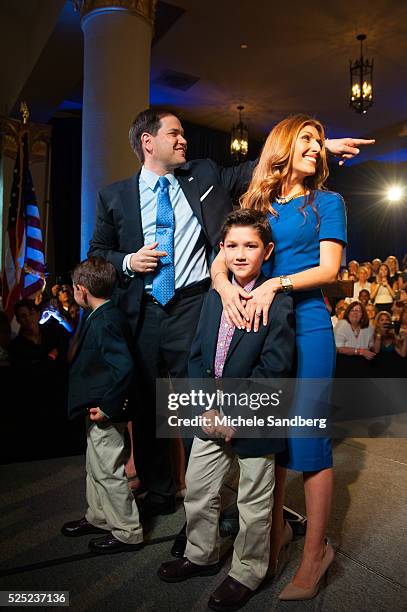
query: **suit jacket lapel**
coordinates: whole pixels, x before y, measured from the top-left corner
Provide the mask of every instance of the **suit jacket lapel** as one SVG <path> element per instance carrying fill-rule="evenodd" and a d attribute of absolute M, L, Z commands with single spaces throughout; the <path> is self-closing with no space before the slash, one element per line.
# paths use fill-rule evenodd
<path fill-rule="evenodd" d="M 194 213 L 198 219 L 204 231 L 205 229 L 203 220 L 199 189 L 199 183 L 197 178 L 186 172 L 186 170 L 181 169 L 175 171 L 175 175 L 178 180 L 183 191 Z"/>
<path fill-rule="evenodd" d="M 209 353 L 212 361 L 211 366 L 213 370 L 215 361 L 217 346 L 217 342 L 222 312 L 222 304 L 221 300 L 219 296 L 216 292 L 213 292 L 212 297 L 213 302 L 210 306 L 212 313 L 210 318 L 211 322 L 208 330 L 207 328 L 208 336 L 208 341 L 207 339 Z"/>
<path fill-rule="evenodd" d="M 245 329 L 241 330 L 235 327 L 235 329 L 229 349 L 226 358 L 225 363 L 228 361 L 231 355 L 238 345 L 244 336 L 248 333 Z M 260 274 L 255 283 L 253 289 L 257 288 L 265 279 L 264 275 Z M 248 332 L 251 333 L 253 332 Z"/>
<path fill-rule="evenodd" d="M 138 171 L 131 179 L 125 189 L 121 193 L 121 200 L 123 208 L 123 214 L 127 222 L 128 227 L 128 231 L 132 233 L 132 242 L 137 237 L 143 241 L 143 232 L 141 215 L 140 196 L 139 183 L 140 171 Z"/>

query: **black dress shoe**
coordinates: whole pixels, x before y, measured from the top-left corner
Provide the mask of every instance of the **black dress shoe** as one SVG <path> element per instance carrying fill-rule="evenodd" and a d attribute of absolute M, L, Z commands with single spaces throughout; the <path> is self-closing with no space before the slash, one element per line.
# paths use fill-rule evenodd
<path fill-rule="evenodd" d="M 232 612 L 239 609 L 244 606 L 247 602 L 256 592 L 250 589 L 228 575 L 226 578 L 211 596 L 208 603 L 208 607 L 219 612 Z"/>
<path fill-rule="evenodd" d="M 184 557 L 187 542 L 186 529 L 187 524 L 185 522 L 183 526 L 177 535 L 175 539 L 174 543 L 171 549 L 171 555 L 177 558 L 181 558 Z"/>
<path fill-rule="evenodd" d="M 90 551 L 101 554 L 108 554 L 122 552 L 133 551 L 138 550 L 142 548 L 143 544 L 142 542 L 135 544 L 130 544 L 124 543 L 118 540 L 111 534 L 107 535 L 107 536 L 90 541 L 88 546 Z"/>
<path fill-rule="evenodd" d="M 143 500 L 140 505 L 139 510 L 140 521 L 145 521 L 159 515 L 169 515 L 175 513 L 176 509 L 175 497 L 161 497 L 161 499 L 154 497 L 154 498 L 148 493 Z"/>
<path fill-rule="evenodd" d="M 99 528 L 98 528 L 88 522 L 85 517 L 78 520 L 65 523 L 61 529 L 61 533 L 66 536 L 71 537 L 78 537 L 90 534 L 105 534 L 109 531 Z"/>
<path fill-rule="evenodd" d="M 217 574 L 219 572 L 220 568 L 219 564 L 207 565 L 198 565 L 189 561 L 185 556 L 184 558 L 168 562 L 162 564 L 158 571 L 158 577 L 163 581 L 172 583 L 179 582 L 198 576 L 208 576 Z"/>

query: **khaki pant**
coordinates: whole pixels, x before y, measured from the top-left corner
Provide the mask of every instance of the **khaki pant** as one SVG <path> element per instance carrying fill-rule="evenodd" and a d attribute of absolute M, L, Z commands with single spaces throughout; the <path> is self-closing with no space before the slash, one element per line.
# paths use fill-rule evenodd
<path fill-rule="evenodd" d="M 134 544 L 143 541 L 143 533 L 135 500 L 129 489 L 124 467 L 128 458 L 128 452 L 125 448 L 124 437 L 127 423 L 112 423 L 108 421 L 100 423 L 93 423 L 88 417 L 87 421 L 86 484 L 86 493 L 88 508 L 85 516 L 89 523 L 97 527 L 111 531 L 114 537 L 123 543 Z"/>
<path fill-rule="evenodd" d="M 231 568 L 229 575 L 253 591 L 259 586 L 266 574 L 269 561 L 271 518 L 275 475 L 274 470 L 274 454 L 262 457 L 248 458 L 238 457 L 240 472 L 237 503 L 239 511 L 239 519 L 240 529 L 234 543 L 234 550 Z M 233 448 L 222 441 L 218 442 L 194 438 L 186 476 L 187 489 L 184 502 L 187 521 L 187 544 L 185 555 L 191 562 L 201 565 L 218 563 L 219 558 L 219 531 L 218 526 L 220 510 L 220 489 L 234 458 Z"/>

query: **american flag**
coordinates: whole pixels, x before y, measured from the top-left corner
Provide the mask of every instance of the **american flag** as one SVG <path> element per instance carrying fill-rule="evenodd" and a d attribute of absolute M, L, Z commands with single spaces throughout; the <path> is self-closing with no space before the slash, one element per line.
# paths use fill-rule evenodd
<path fill-rule="evenodd" d="M 29 164 L 28 132 L 25 132 L 20 139 L 13 177 L 8 218 L 4 269 L 2 282 L 3 292 L 3 307 L 10 321 L 14 318 L 13 306 L 19 299 L 31 297 L 45 286 L 45 260 L 39 211 L 35 195 Z"/>

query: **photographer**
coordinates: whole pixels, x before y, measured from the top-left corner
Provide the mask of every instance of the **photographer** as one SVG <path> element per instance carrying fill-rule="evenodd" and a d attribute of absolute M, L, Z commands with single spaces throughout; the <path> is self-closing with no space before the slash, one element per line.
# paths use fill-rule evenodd
<path fill-rule="evenodd" d="M 401 357 L 406 357 L 407 353 L 407 335 L 397 336 L 394 327 L 390 314 L 386 311 L 382 311 L 377 314 L 375 323 L 374 350 L 375 353 L 396 353 Z"/>

